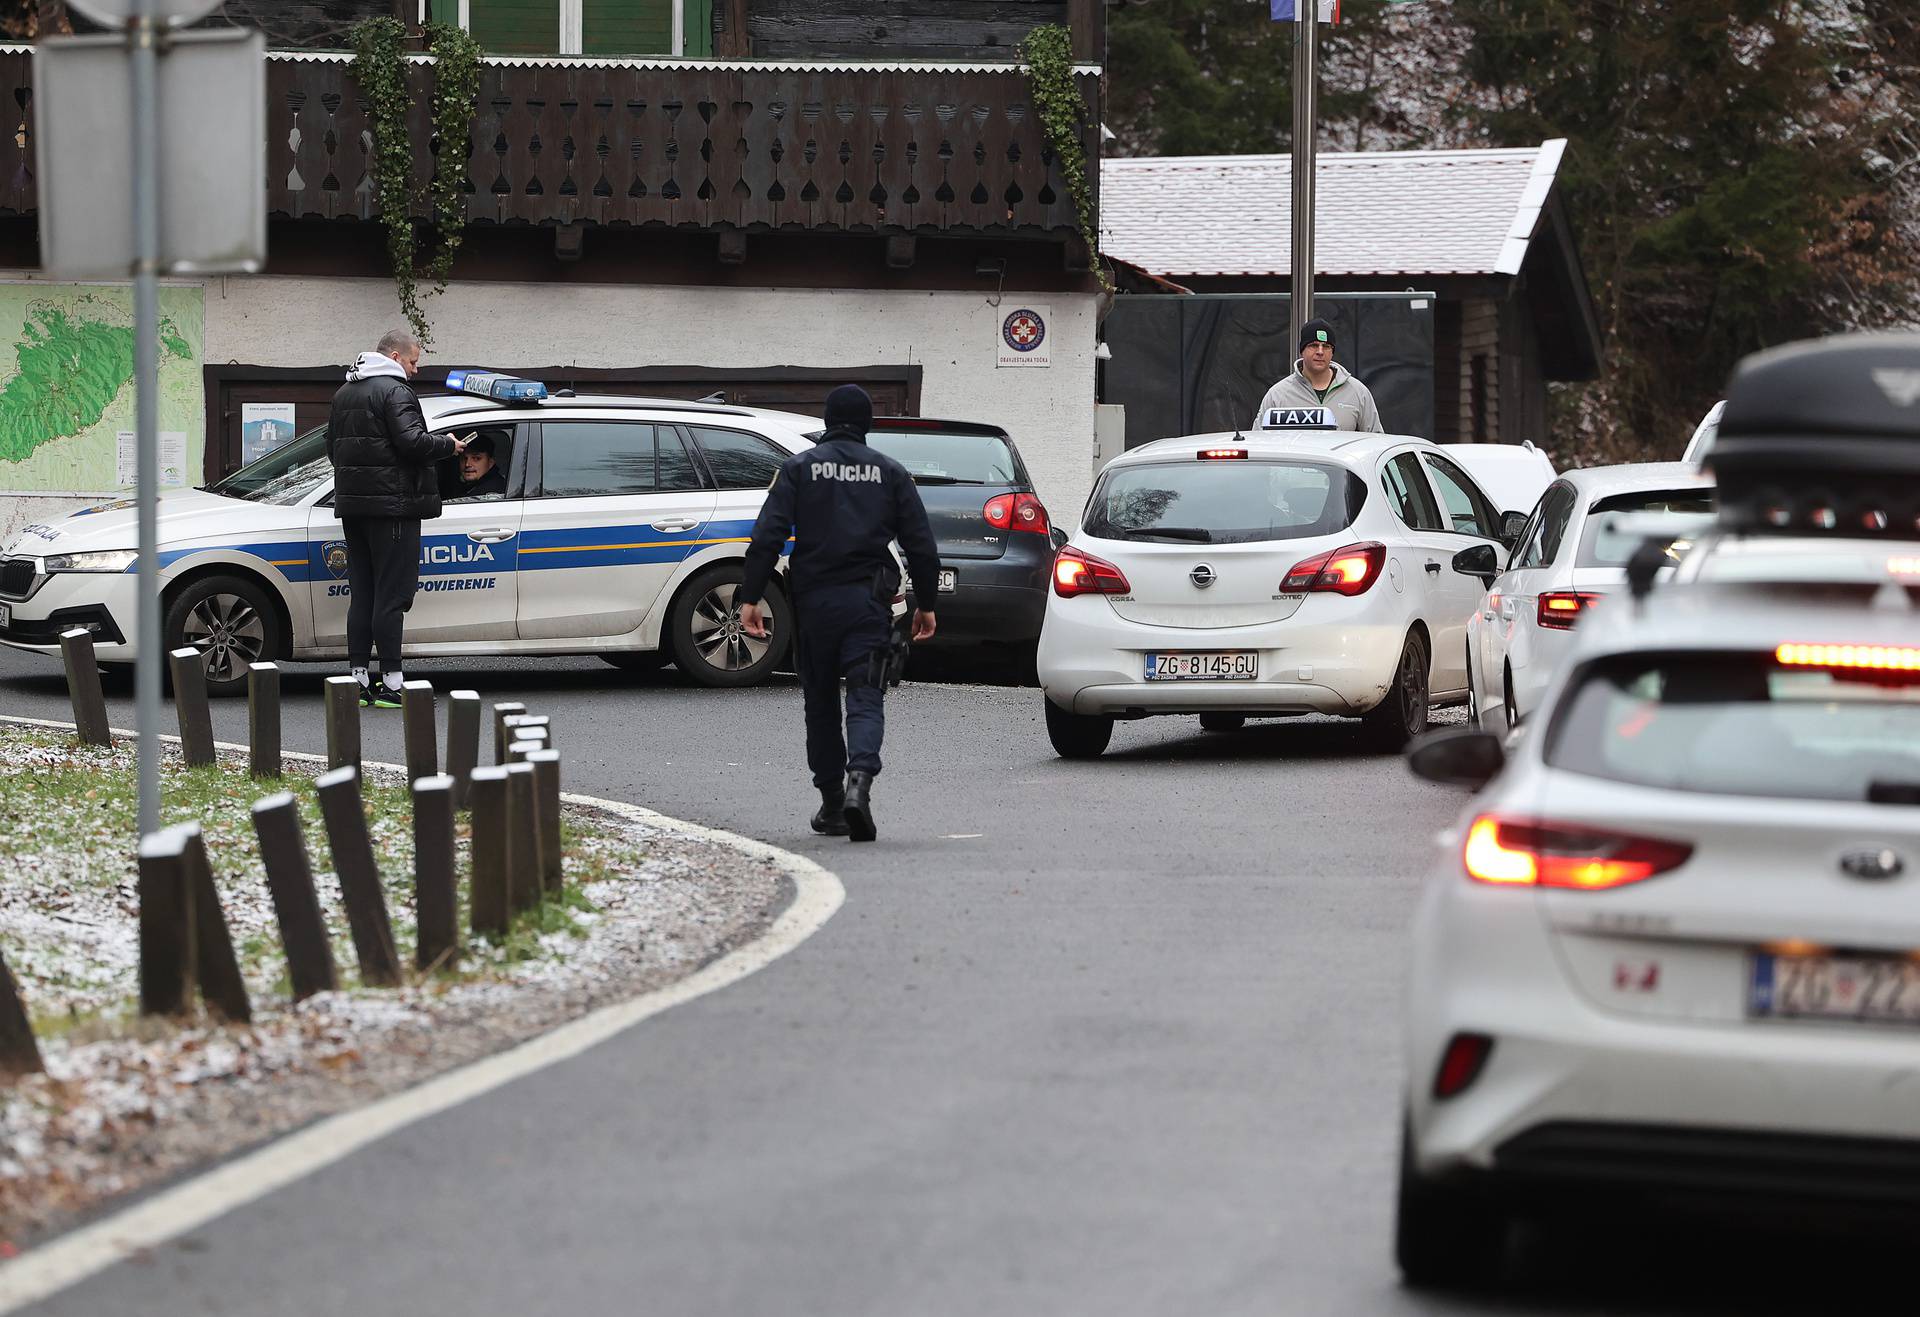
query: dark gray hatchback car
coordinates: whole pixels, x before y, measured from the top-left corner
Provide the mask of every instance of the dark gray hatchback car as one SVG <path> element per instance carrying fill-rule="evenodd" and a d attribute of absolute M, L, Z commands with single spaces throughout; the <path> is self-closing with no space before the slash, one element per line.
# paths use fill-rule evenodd
<path fill-rule="evenodd" d="M 1038 641 L 1057 536 L 1013 441 L 1003 429 L 989 424 L 922 418 L 878 417 L 867 436 L 869 445 L 900 462 L 913 477 L 928 513 L 941 556 L 940 593 L 932 605 L 940 621 L 935 646 L 994 644 L 1030 647 Z"/>

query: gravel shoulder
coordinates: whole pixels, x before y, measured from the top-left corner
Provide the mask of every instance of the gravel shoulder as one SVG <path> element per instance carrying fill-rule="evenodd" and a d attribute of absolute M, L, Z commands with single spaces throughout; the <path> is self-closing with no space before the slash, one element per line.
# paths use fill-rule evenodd
<path fill-rule="evenodd" d="M 770 860 L 578 801 L 567 804 L 569 900 L 497 948 L 474 942 L 462 969 L 382 991 L 349 986 L 290 1005 L 278 974 L 278 939 L 262 877 L 233 853 L 251 839 L 207 829 L 223 902 L 253 992 L 254 1022 L 232 1027 L 208 1016 L 176 1023 L 135 1016 L 138 918 L 130 847 L 77 825 L 87 801 L 61 803 L 65 819 L 0 811 L 0 940 L 35 1020 L 47 1071 L 0 1090 L 0 1260 L 123 1199 L 288 1131 L 526 1040 L 598 1008 L 666 986 L 763 934 L 793 898 L 791 880 Z M 392 805 L 406 800 L 401 774 L 368 766 L 365 787 L 400 947 L 411 944 L 410 829 L 392 822 Z M 59 734 L 0 723 L 0 773 L 83 776 L 131 764 L 132 749 L 84 750 Z M 316 880 L 334 930 L 344 986 L 353 963 L 322 834 L 308 828 Z M 309 805 L 315 764 L 292 760 L 284 786 Z M 466 827 L 462 819 L 461 872 L 466 872 Z M 182 772 L 171 744 L 168 773 Z M 245 783 L 248 800 L 269 789 Z"/>

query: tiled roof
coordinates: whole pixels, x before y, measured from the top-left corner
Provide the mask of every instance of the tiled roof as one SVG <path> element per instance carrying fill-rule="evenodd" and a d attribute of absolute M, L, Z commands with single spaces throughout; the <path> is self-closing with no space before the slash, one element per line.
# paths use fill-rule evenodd
<path fill-rule="evenodd" d="M 1533 148 L 1320 154 L 1317 173 L 1315 266 L 1318 276 L 1518 274 L 1567 143 L 1556 138 Z M 1101 249 L 1167 279 L 1214 275 L 1287 276 L 1291 265 L 1291 159 L 1286 155 L 1197 157 L 1109 158 L 1100 161 Z"/>

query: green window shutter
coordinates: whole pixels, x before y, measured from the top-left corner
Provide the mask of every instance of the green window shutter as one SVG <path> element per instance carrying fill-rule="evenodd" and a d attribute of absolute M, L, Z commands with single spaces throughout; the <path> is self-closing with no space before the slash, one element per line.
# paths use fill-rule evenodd
<path fill-rule="evenodd" d="M 672 53 L 672 5 L 677 0 L 583 0 L 582 54 L 593 56 L 658 55 Z"/>
<path fill-rule="evenodd" d="M 559 8 L 556 0 L 469 0 L 469 32 L 486 52 L 498 54 L 553 54 L 559 50 Z"/>

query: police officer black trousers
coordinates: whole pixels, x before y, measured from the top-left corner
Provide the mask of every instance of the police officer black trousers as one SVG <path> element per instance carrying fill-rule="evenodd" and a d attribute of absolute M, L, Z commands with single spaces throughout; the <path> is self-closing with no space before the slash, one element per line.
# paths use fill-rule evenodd
<path fill-rule="evenodd" d="M 343 535 L 348 545 L 347 562 L 350 594 L 347 621 L 347 642 L 350 666 L 369 668 L 371 655 L 377 648 L 382 673 L 401 673 L 404 617 L 412 604 L 417 587 L 422 522 L 415 518 L 351 517 L 342 520 Z"/>
<path fill-rule="evenodd" d="M 884 725 L 883 687 L 872 683 L 872 655 L 887 648 L 891 638 L 890 608 L 876 599 L 870 586 L 820 586 L 796 596 L 795 661 L 804 696 L 807 760 L 814 785 L 824 792 L 838 791 L 845 773 L 879 774 Z M 845 679 L 845 730 L 842 734 L 841 683 Z"/>

